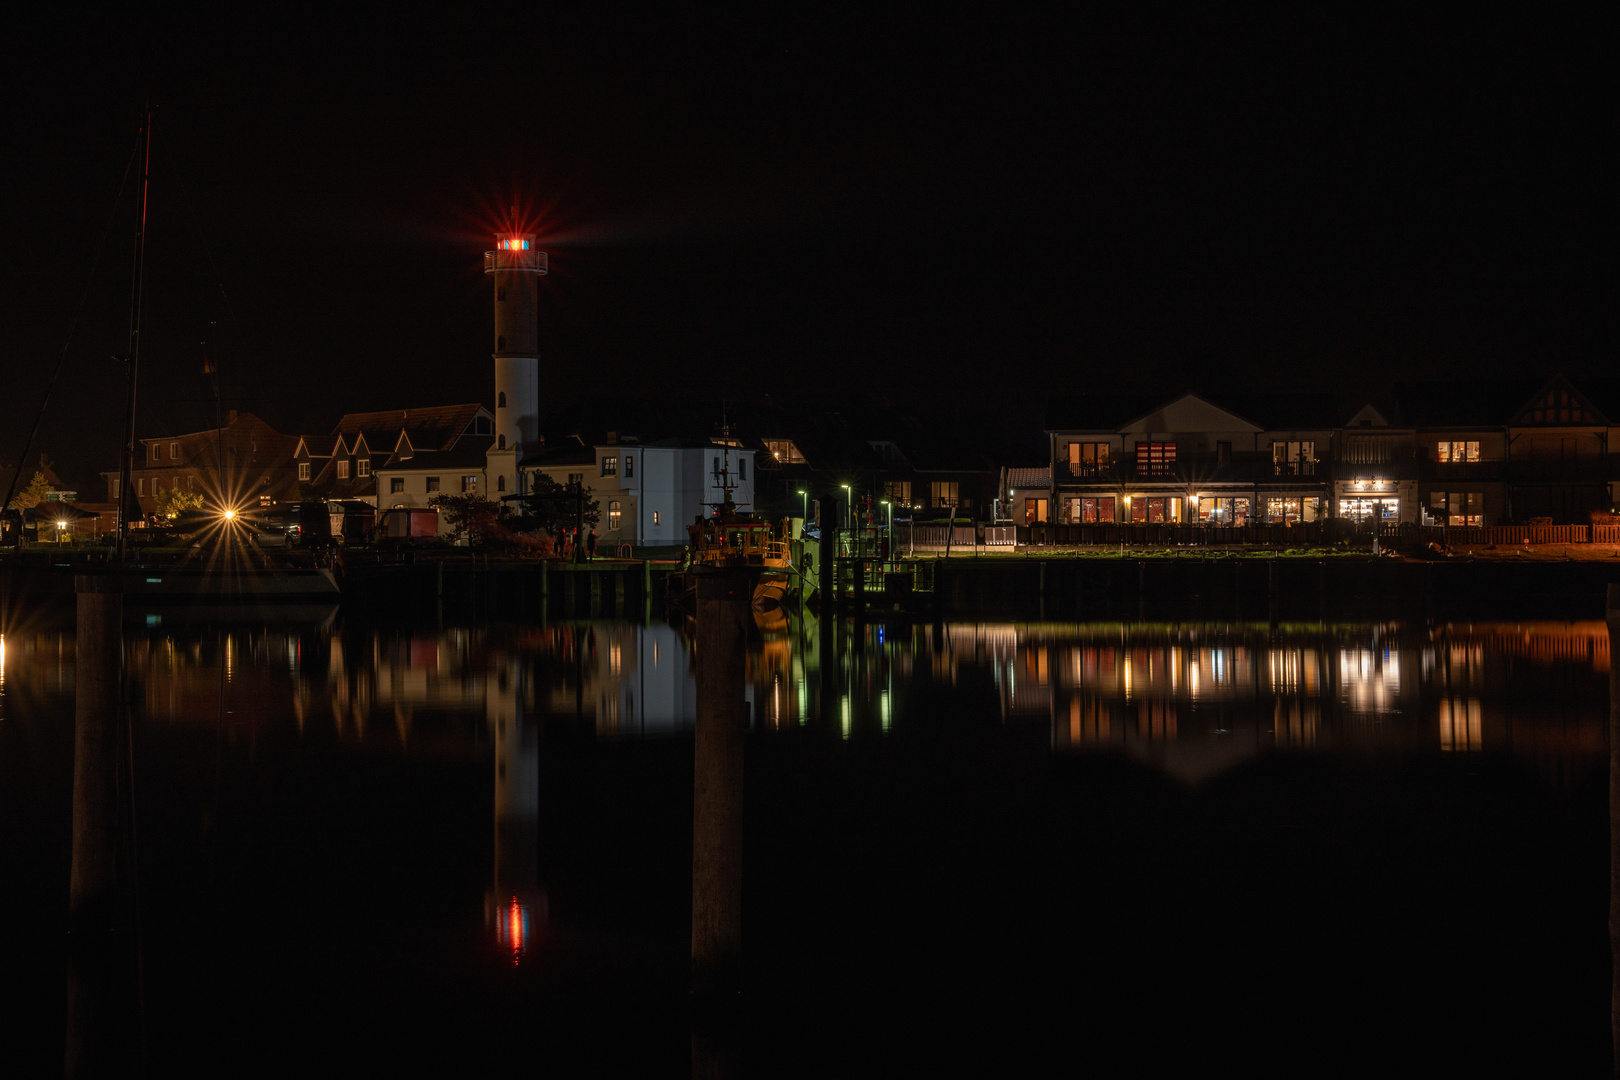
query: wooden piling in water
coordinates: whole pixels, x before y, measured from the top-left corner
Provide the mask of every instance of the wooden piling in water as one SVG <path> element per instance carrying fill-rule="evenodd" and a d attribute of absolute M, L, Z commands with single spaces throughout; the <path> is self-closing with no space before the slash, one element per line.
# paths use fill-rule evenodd
<path fill-rule="evenodd" d="M 697 581 L 696 629 L 697 707 L 694 736 L 694 775 L 691 986 L 694 994 L 715 998 L 736 993 L 740 979 L 744 739 L 746 731 L 745 664 L 748 620 L 751 597 L 751 576 L 744 567 L 694 571 Z"/>
<path fill-rule="evenodd" d="M 130 794 L 122 766 L 129 749 L 122 699 L 122 579 L 117 573 L 76 576 L 77 610 L 74 752 L 69 901 L 69 958 L 65 1074 L 70 1077 L 113 1076 L 132 1069 L 136 1038 L 137 982 L 133 949 L 128 939 L 128 888 L 124 877 L 125 815 L 121 811 Z"/>
<path fill-rule="evenodd" d="M 1611 1013 L 1614 1060 L 1620 1064 L 1620 668 L 1610 660 L 1610 709 L 1608 740 L 1610 761 L 1609 794 L 1611 861 L 1611 900 L 1609 922 L 1612 963 Z M 1612 657 L 1614 652 L 1613 643 L 1620 638 L 1620 582 L 1607 585 L 1606 616 Z"/>

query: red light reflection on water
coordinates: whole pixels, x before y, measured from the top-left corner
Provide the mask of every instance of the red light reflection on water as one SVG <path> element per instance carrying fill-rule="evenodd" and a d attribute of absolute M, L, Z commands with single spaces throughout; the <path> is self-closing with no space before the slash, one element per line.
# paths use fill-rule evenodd
<path fill-rule="evenodd" d="M 514 894 L 496 925 L 498 941 L 511 950 L 513 966 L 518 965 L 526 948 L 529 931 L 529 916 L 528 909 Z"/>

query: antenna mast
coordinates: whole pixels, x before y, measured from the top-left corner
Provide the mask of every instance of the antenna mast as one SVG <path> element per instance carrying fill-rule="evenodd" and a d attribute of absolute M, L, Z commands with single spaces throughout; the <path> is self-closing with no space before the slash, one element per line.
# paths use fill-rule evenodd
<path fill-rule="evenodd" d="M 129 526 L 127 509 L 131 494 L 130 489 L 135 448 L 135 427 L 145 245 L 150 169 L 152 108 L 149 102 L 145 112 L 143 160 L 139 198 L 139 222 L 135 242 L 131 303 L 127 380 L 126 442 L 119 488 L 117 562 L 122 565 L 127 555 Z"/>

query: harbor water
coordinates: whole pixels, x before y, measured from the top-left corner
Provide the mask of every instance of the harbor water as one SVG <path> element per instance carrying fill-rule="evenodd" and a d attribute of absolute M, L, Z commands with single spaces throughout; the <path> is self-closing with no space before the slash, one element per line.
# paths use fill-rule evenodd
<path fill-rule="evenodd" d="M 734 1021 L 710 1032 L 687 1004 L 696 684 L 692 637 L 677 624 L 621 620 L 422 627 L 379 625 L 323 607 L 146 616 L 127 629 L 141 1050 L 151 1075 L 260 1075 L 310 1067 L 417 1072 L 551 1069 L 684 1076 L 715 1039 L 748 1074 L 857 1073 L 980 1064 L 1018 1073 L 1039 1064 L 1151 1073 L 1173 1062 L 1292 1070 L 1492 1071 L 1522 1065 L 1553 1076 L 1608 1069 L 1608 632 L 1601 621 L 1267 622 L 777 621 L 749 645 L 743 872 L 744 995 Z M 11 1003 L 0 1022 L 10 1075 L 58 1073 L 66 1037 L 65 938 L 73 764 L 74 635 L 70 628 L 12 626 L 0 651 L 0 936 Z"/>

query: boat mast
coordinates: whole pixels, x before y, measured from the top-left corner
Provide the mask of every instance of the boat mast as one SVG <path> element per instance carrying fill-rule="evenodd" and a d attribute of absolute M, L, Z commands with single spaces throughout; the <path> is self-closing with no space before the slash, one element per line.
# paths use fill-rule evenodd
<path fill-rule="evenodd" d="M 129 524 L 127 509 L 129 503 L 135 447 L 136 400 L 142 306 L 142 293 L 150 166 L 152 109 L 149 103 L 145 115 L 143 138 L 144 145 L 139 204 L 139 222 L 135 238 L 127 367 L 127 400 L 125 444 L 119 488 L 117 560 L 121 566 L 125 560 L 128 546 Z"/>

